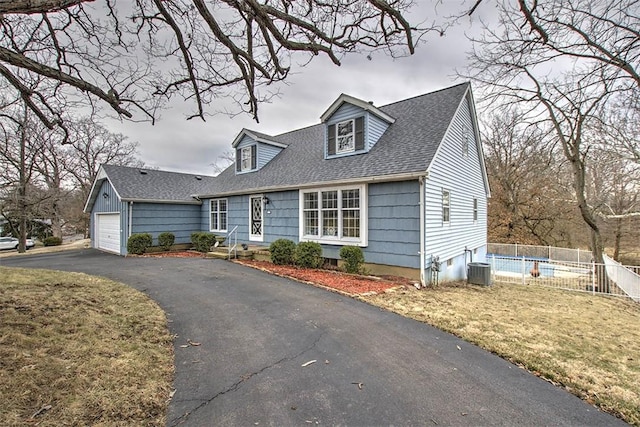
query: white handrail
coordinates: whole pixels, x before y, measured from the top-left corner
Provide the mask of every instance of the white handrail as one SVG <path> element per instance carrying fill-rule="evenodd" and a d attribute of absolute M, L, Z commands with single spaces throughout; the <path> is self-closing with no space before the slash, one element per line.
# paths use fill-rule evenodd
<path fill-rule="evenodd" d="M 229 242 L 228 251 L 228 258 L 230 261 L 231 257 L 231 253 L 233 250 L 234 254 L 234 258 L 237 258 L 237 230 L 238 226 L 235 226 L 227 235 L 227 241 Z M 231 245 L 231 237 L 233 234 L 233 245 Z"/>

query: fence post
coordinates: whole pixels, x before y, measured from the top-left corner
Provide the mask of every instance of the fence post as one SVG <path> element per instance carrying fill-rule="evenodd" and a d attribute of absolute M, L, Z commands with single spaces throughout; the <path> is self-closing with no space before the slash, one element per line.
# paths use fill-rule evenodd
<path fill-rule="evenodd" d="M 491 278 L 493 283 L 495 280 L 495 273 L 496 269 L 495 264 L 495 254 L 492 254 L 491 257 Z"/>
<path fill-rule="evenodd" d="M 514 256 L 517 257 L 518 255 L 518 245 L 519 244 L 515 243 L 515 252 Z"/>
<path fill-rule="evenodd" d="M 577 251 L 578 257 L 578 261 L 576 262 L 580 263 L 580 248 L 578 248 Z"/>
<path fill-rule="evenodd" d="M 525 256 L 522 256 L 522 284 L 525 285 L 526 285 L 525 279 L 526 269 L 526 265 Z"/>
<path fill-rule="evenodd" d="M 548 245 L 548 258 L 549 260 L 553 259 L 551 257 L 551 253 L 552 249 L 550 245 Z"/>
<path fill-rule="evenodd" d="M 592 261 L 592 294 L 595 295 L 596 279 L 597 274 L 596 270 L 596 266 L 595 261 Z"/>

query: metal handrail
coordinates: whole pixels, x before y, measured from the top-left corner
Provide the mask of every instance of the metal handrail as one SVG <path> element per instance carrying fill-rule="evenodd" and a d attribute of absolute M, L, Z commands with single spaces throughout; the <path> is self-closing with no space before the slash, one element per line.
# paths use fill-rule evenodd
<path fill-rule="evenodd" d="M 231 253 L 233 250 L 234 254 L 234 258 L 237 258 L 237 230 L 238 226 L 235 226 L 227 235 L 227 241 L 229 242 L 228 251 L 228 258 L 230 261 L 231 257 Z M 233 245 L 231 245 L 231 238 L 233 235 Z"/>

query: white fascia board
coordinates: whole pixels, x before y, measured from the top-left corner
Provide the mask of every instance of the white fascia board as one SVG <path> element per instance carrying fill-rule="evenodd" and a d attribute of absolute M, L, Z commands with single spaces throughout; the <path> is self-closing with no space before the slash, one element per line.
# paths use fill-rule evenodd
<path fill-rule="evenodd" d="M 113 189 L 117 197 L 122 200 L 117 190 L 113 184 L 109 179 L 104 169 L 101 165 L 94 181 L 88 197 L 82 212 L 90 213 L 92 209 L 87 210 L 89 206 L 93 207 L 94 202 L 97 197 L 96 193 L 104 180 L 107 180 Z"/>
<path fill-rule="evenodd" d="M 483 145 L 481 140 L 481 136 L 478 127 L 478 123 L 477 116 L 473 94 L 471 89 L 471 85 L 469 85 L 466 96 L 468 96 L 471 115 L 472 119 L 472 123 L 474 128 L 474 134 L 476 143 L 476 147 L 478 155 L 483 176 L 486 194 L 489 199 L 491 195 L 487 171 L 484 158 Z"/>
<path fill-rule="evenodd" d="M 281 148 L 286 148 L 287 145 L 281 143 L 273 140 L 260 137 L 255 134 L 247 129 L 243 129 L 234 140 L 231 147 L 235 148 L 238 146 L 244 136 L 248 136 L 255 141 L 275 146 Z"/>
<path fill-rule="evenodd" d="M 321 116 L 321 122 L 326 122 L 343 103 L 349 103 L 358 107 L 375 115 L 391 124 L 395 122 L 396 119 L 383 112 L 370 103 L 343 93 L 332 104 Z"/>
<path fill-rule="evenodd" d="M 414 180 L 426 175 L 428 171 L 420 171 L 400 174 L 375 176 L 347 179 L 345 180 L 321 181 L 293 185 L 260 187 L 243 190 L 223 192 L 214 194 L 197 195 L 202 199 L 207 199 L 239 195 L 285 191 L 313 188 L 336 186 L 341 186 L 357 184 L 368 184 L 380 182 L 392 182 Z"/>

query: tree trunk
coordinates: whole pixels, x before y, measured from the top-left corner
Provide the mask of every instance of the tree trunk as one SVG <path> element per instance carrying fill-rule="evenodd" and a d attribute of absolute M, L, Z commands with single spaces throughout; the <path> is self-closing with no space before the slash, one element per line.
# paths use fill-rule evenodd
<path fill-rule="evenodd" d="M 26 249 L 26 168 L 26 135 L 27 113 L 25 108 L 25 119 L 21 126 L 20 145 L 20 164 L 19 179 L 18 198 L 19 220 L 19 233 L 18 240 L 19 238 L 18 251 L 20 253 L 24 253 Z"/>

